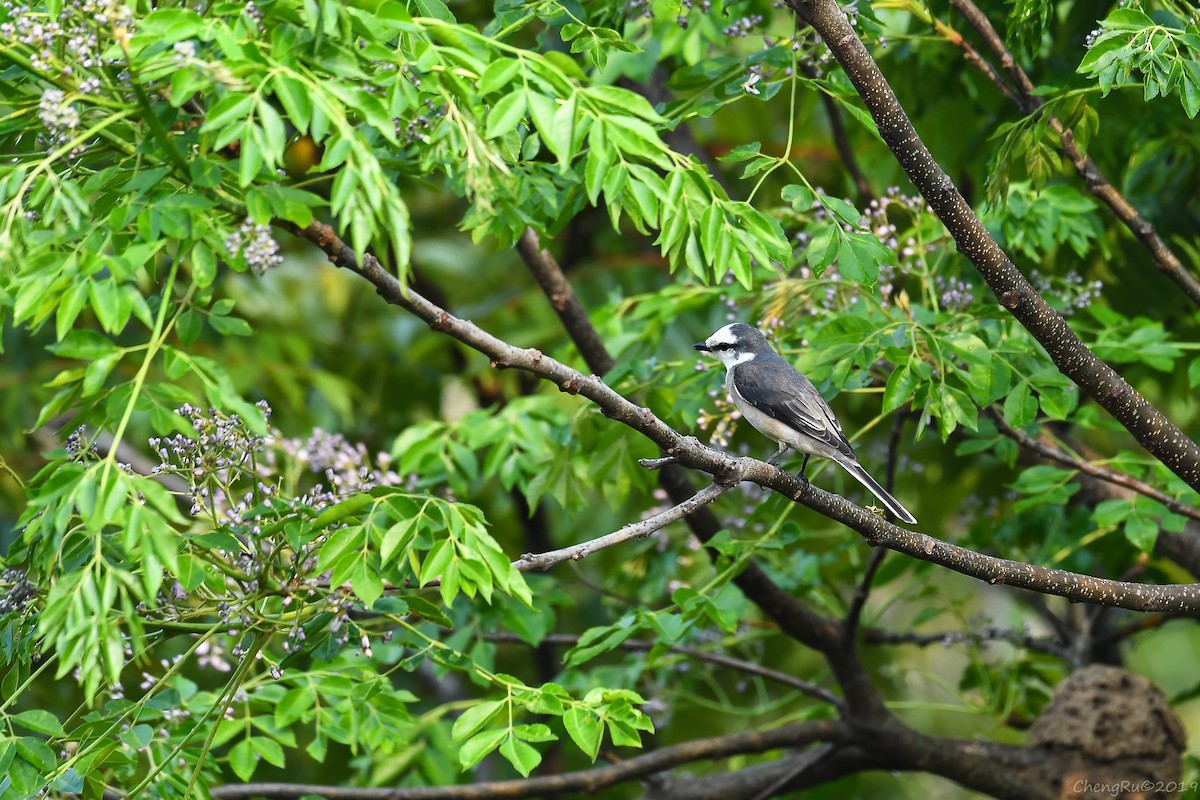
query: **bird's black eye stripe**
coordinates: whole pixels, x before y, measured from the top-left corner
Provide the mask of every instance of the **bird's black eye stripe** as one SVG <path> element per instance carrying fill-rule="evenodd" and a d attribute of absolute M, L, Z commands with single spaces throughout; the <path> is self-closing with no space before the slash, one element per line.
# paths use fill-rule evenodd
<path fill-rule="evenodd" d="M 730 349 L 734 345 L 727 343 L 714 344 L 711 349 L 716 350 L 726 350 Z"/>

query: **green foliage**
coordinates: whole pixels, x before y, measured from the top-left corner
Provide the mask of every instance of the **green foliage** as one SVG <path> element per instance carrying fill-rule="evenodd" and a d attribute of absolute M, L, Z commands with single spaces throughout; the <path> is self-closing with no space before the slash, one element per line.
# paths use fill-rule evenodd
<path fill-rule="evenodd" d="M 1097 203 L 1067 184 L 1054 184 L 1039 192 L 1032 191 L 1029 183 L 1019 182 L 1009 185 L 1006 201 L 984 218 L 1000 229 L 998 239 L 1013 250 L 1033 262 L 1038 262 L 1045 254 L 1054 254 L 1058 246 L 1065 244 L 1079 258 L 1086 258 L 1093 248 L 1107 249 L 1102 237 L 1103 228 L 1096 216 Z"/>
<path fill-rule="evenodd" d="M 1048 0 L 1013 0 L 1007 17 L 1006 36 L 1007 44 L 1013 51 L 1027 58 L 1033 56 L 1040 50 L 1043 38 L 1047 32 L 1054 4 Z"/>
<path fill-rule="evenodd" d="M 1040 191 L 1051 181 L 1063 173 L 1063 159 L 1059 152 L 1060 141 L 1052 123 L 1056 116 L 1065 130 L 1070 130 L 1072 139 L 1081 153 L 1085 154 L 1099 127 L 1099 115 L 1079 91 L 1061 92 L 1052 87 L 1041 87 L 1038 93 L 1050 96 L 1039 109 L 1019 120 L 1000 124 L 991 135 L 999 144 L 992 158 L 992 168 L 988 175 L 986 184 L 989 201 L 996 206 L 1012 194 L 1009 182 L 1013 174 L 1024 176 L 1035 191 Z M 1069 189 L 1064 189 L 1068 196 L 1075 193 Z M 1020 192 L 1028 191 L 1023 187 L 1017 187 Z"/>
<path fill-rule="evenodd" d="M 602 379 L 679 430 L 758 457 L 774 449 L 725 402 L 722 371 L 694 361 L 689 342 L 734 319 L 759 324 L 832 402 L 866 465 L 882 479 L 889 440 L 900 452 L 896 491 L 935 535 L 1027 562 L 1120 576 L 1141 555 L 1151 578 L 1172 578 L 1154 543 L 1187 520 L 1148 496 L 1090 497 L 1071 468 L 1024 464 L 996 420 L 1121 471 L 1184 503 L 1195 494 L 1130 444 L 992 298 L 923 201 L 892 186 L 900 175 L 862 104 L 811 32 L 768 3 L 500 2 L 491 7 L 437 0 L 178 4 L 77 0 L 0 9 L 0 348 L 0 410 L 0 767 L 0 800 L 37 795 L 187 797 L 233 782 L 282 779 L 409 787 L 523 776 L 583 768 L 646 746 L 833 715 L 778 674 L 836 687 L 732 582 L 751 563 L 818 612 L 844 615 L 865 568 L 861 542 L 786 500 L 743 485 L 712 507 L 725 528 L 702 550 L 679 525 L 540 576 L 517 572 L 519 555 L 582 542 L 662 509 L 656 475 L 638 465 L 657 448 L 580 398 L 501 370 L 383 304 L 359 278 L 328 268 L 288 234 L 320 222 L 419 291 L 502 338 L 582 367 L 550 305 L 504 252 L 529 228 L 555 249 L 617 365 Z M 928 24 L 928 11 L 893 2 L 847 9 L 923 131 L 964 191 L 986 185 L 986 221 L 1042 294 L 1093 349 L 1190 427 L 1197 316 L 1176 310 L 1128 236 L 1074 174 L 1050 118 L 1055 115 L 1187 260 L 1194 261 L 1196 148 L 1173 106 L 1145 101 L 1176 92 L 1189 116 L 1197 113 L 1196 28 L 1179 10 L 1114 9 L 1079 68 L 1097 87 L 1079 87 L 1076 16 L 1044 0 L 1012 3 L 1007 36 L 1026 57 L 1046 55 L 1042 111 L 1026 116 L 976 107 L 986 93 L 902 14 Z M 1025 650 L 1000 659 L 975 640 L 959 673 L 888 655 L 889 670 L 924 673 L 971 703 L 985 735 L 995 719 L 1040 710 L 1056 667 Z M 928 566 L 892 556 L 876 576 L 889 601 L 869 603 L 863 623 L 975 627 L 978 604 Z M 831 98 L 872 198 L 841 168 L 821 94 Z M 813 464 L 809 477 L 859 503 L 870 502 L 844 474 Z M 927 702 L 884 670 L 878 686 L 888 702 Z"/>
<path fill-rule="evenodd" d="M 1140 81 L 1146 101 L 1177 93 L 1188 117 L 1194 119 L 1200 110 L 1200 32 L 1194 18 L 1186 24 L 1170 14 L 1158 22 L 1136 5 L 1117 8 L 1101 21 L 1098 34 L 1092 39 L 1087 53 L 1079 64 L 1078 72 L 1096 80 L 1103 94 L 1107 94 L 1114 89 Z"/>

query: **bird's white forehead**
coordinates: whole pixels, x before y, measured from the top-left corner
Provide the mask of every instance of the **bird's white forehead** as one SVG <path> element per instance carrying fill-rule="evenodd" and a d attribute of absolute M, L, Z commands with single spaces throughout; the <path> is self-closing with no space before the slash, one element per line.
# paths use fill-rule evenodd
<path fill-rule="evenodd" d="M 712 334 L 705 344 L 711 346 L 718 344 L 737 344 L 740 340 L 732 329 L 735 323 L 723 327 Z"/>

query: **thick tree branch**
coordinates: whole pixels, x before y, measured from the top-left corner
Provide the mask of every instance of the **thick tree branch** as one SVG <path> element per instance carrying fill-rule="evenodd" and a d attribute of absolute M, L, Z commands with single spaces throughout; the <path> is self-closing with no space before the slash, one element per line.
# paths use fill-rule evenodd
<path fill-rule="evenodd" d="M 1200 305 L 1200 277 L 1188 270 L 1155 229 L 1108 179 L 1096 163 L 1081 150 L 1072 132 L 1053 114 L 1050 118 L 1050 127 L 1060 139 L 1062 149 L 1083 179 L 1088 190 L 1107 205 L 1114 214 L 1152 255 L 1156 267 L 1177 285 L 1192 302 Z M 978 34 L 987 48 L 1009 74 L 1016 86 L 1016 94 L 1005 92 L 1024 114 L 1034 113 L 1044 105 L 1042 99 L 1034 93 L 1036 87 L 1009 51 L 986 15 L 970 0 L 950 0 L 950 4 L 956 9 Z M 983 70 L 994 82 L 997 76 L 991 70 Z M 1004 92 L 1006 85 L 997 82 Z"/>
<path fill-rule="evenodd" d="M 321 796 L 329 800 L 493 800 L 535 797 L 554 792 L 595 792 L 608 787 L 644 778 L 684 764 L 785 748 L 802 747 L 817 742 L 844 742 L 850 737 L 845 724 L 833 721 L 811 721 L 763 731 L 753 731 L 726 736 L 695 740 L 682 744 L 660 748 L 613 764 L 584 771 L 525 779 L 438 787 L 396 788 L 362 788 L 284 783 L 265 783 L 218 786 L 208 792 L 214 800 L 249 800 L 254 797 L 271 800 L 291 800 L 307 795 Z"/>
<path fill-rule="evenodd" d="M 541 248 L 538 236 L 532 229 L 526 229 L 517 242 L 516 250 L 548 298 L 571 339 L 579 350 L 590 370 L 597 375 L 603 375 L 613 368 L 615 363 L 588 317 L 571 284 L 566 278 L 551 254 Z"/>
<path fill-rule="evenodd" d="M 635 539 L 643 538 L 652 534 L 666 526 L 683 518 L 715 500 L 733 486 L 714 483 L 682 502 L 645 520 L 627 525 L 616 531 L 594 539 L 567 547 L 547 552 L 535 554 L 531 553 L 524 554 L 512 565 L 520 571 L 542 571 L 566 560 L 579 560 L 597 551 Z"/>
<path fill-rule="evenodd" d="M 1006 309 L 1039 341 L 1059 369 L 1118 420 L 1153 455 L 1191 486 L 1200 491 L 1200 447 L 1080 341 L 1063 318 L 1036 292 L 987 231 L 949 177 L 936 162 L 916 132 L 884 76 L 834 0 L 787 0 L 789 6 L 820 34 L 862 98 L 881 135 L 903 169 L 953 237 L 959 250 L 969 259 Z"/>
<path fill-rule="evenodd" d="M 650 409 L 637 406 L 595 377 L 584 375 L 534 349 L 517 348 L 438 307 L 410 289 L 406 289 L 369 254 L 360 264 L 354 253 L 328 226 L 316 221 L 298 233 L 319 246 L 336 265 L 351 269 L 373 283 L 383 299 L 410 311 L 434 328 L 488 356 L 494 366 L 520 368 L 557 385 L 562 391 L 583 396 L 595 403 L 606 416 L 637 430 L 685 466 L 709 473 L 721 484 L 747 480 L 772 489 L 860 533 L 866 540 L 995 584 L 1005 584 L 1080 601 L 1147 611 L 1200 611 L 1200 584 L 1158 586 L 1114 581 L 988 556 L 886 522 L 882 518 L 762 461 L 750 458 L 736 458 L 700 444 L 695 438 L 682 435 L 656 417 Z M 804 608 L 799 622 L 780 612 L 778 604 L 797 612 L 795 600 L 777 587 L 763 589 L 762 596 L 753 598 L 769 615 L 773 606 L 800 641 L 828 653 L 840 639 L 840 626 Z"/>
<path fill-rule="evenodd" d="M 995 797 L 1016 800 L 1050 799 L 1059 796 L 1046 786 L 1036 772 L 1036 767 L 1047 759 L 1047 755 L 1025 747 L 927 736 L 901 726 L 857 727 L 850 743 L 834 743 L 835 749 L 821 754 L 821 759 L 812 759 L 812 750 L 788 758 L 727 773 L 671 780 L 664 789 L 647 795 L 655 800 L 751 800 L 770 787 L 778 793 L 795 791 L 825 783 L 853 773 L 874 770 L 905 772 L 921 771 L 940 776 Z"/>
<path fill-rule="evenodd" d="M 783 792 L 793 792 L 821 785 L 860 772 L 893 768 L 888 762 L 875 755 L 868 749 L 856 746 L 823 745 L 818 759 L 813 758 L 815 751 L 803 751 L 771 762 L 722 773 L 683 777 L 672 780 L 662 789 L 647 794 L 645 800 L 755 800 L 760 797 L 771 797 Z"/>

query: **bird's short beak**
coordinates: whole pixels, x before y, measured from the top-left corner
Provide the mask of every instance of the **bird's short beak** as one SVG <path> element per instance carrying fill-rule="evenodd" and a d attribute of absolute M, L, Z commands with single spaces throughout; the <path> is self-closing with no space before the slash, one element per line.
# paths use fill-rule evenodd
<path fill-rule="evenodd" d="M 711 350 L 709 346 L 704 342 L 699 342 L 693 345 L 693 349 L 699 351 L 710 352 Z"/>

